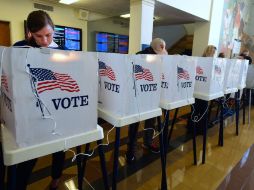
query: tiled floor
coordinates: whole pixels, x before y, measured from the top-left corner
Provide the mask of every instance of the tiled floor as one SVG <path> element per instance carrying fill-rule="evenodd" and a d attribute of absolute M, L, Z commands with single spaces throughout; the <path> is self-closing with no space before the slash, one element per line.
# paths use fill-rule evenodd
<path fill-rule="evenodd" d="M 224 178 L 227 176 L 226 181 L 227 183 L 232 177 L 236 183 L 241 184 L 243 180 L 235 174 L 229 174 L 235 166 L 242 168 L 240 164 L 249 160 L 254 160 L 254 150 L 247 151 L 250 146 L 254 143 L 254 121 L 249 125 L 242 125 L 242 121 L 240 117 L 240 131 L 239 136 L 235 136 L 235 122 L 230 118 L 226 120 L 227 124 L 224 135 L 224 147 L 218 147 L 218 125 L 208 130 L 207 156 L 205 165 L 201 165 L 202 146 L 202 136 L 198 136 L 197 140 L 198 148 L 198 166 L 193 166 L 192 142 L 190 136 L 187 135 L 186 120 L 182 119 L 179 120 L 173 132 L 172 141 L 167 161 L 167 175 L 168 189 L 182 190 L 189 189 L 197 190 L 216 189 L 221 184 L 220 189 L 226 189 Z M 126 149 L 127 135 L 127 127 L 124 127 L 121 133 L 121 142 L 119 164 L 120 162 L 119 178 L 121 179 L 118 184 L 118 189 L 125 190 L 133 189 L 142 190 L 160 190 L 161 172 L 160 156 L 145 152 L 141 147 L 142 139 L 140 136 L 137 155 L 138 159 L 137 163 L 129 166 L 125 164 L 124 154 Z M 39 190 L 47 189 L 50 181 L 50 166 L 50 162 L 51 156 L 40 158 L 31 180 L 33 182 L 29 185 L 28 190 Z M 98 155 L 88 160 L 86 172 L 86 178 L 92 185 L 96 189 L 103 189 Z M 75 185 L 76 181 L 76 166 L 69 161 L 72 156 L 71 152 L 67 152 L 67 168 L 64 172 L 59 190 L 76 189 Z M 106 158 L 108 173 L 111 174 L 113 161 L 113 144 L 106 148 Z M 244 180 L 244 184 L 245 189 L 249 189 L 253 188 L 251 180 Z M 254 179 L 254 170 L 245 175 L 249 179 Z M 182 116 L 190 110 L 186 108 L 180 110 Z M 114 130 L 110 135 L 110 142 L 112 143 L 114 139 Z M 103 127 L 107 131 L 111 127 L 107 125 Z M 251 116 L 254 117 L 254 110 L 252 110 Z M 247 167 L 244 164 L 242 167 Z"/>

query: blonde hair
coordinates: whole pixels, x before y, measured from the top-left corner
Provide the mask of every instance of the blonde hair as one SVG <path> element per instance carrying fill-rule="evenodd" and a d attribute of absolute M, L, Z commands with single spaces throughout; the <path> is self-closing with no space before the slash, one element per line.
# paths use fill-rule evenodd
<path fill-rule="evenodd" d="M 153 39 L 150 45 L 152 48 L 156 53 L 157 54 L 167 54 L 167 52 L 165 48 L 166 48 L 166 44 L 164 40 L 160 38 L 156 38 L 154 39 Z"/>
<path fill-rule="evenodd" d="M 208 45 L 205 49 L 202 56 L 205 57 L 213 57 L 217 49 L 216 47 L 212 45 Z"/>

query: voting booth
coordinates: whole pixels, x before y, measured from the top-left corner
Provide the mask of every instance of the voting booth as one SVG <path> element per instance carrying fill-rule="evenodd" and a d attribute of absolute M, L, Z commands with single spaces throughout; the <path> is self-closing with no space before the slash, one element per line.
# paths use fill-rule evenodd
<path fill-rule="evenodd" d="M 97 108 L 98 78 L 97 74 L 98 70 L 97 58 L 95 53 L 89 53 L 48 49 L 28 48 L 5 48 L 1 47 L 2 55 L 2 87 L 1 118 L 2 122 L 14 137 L 18 146 L 23 147 L 56 140 L 95 130 L 97 129 Z"/>
<path fill-rule="evenodd" d="M 197 61 L 196 71 L 196 75 L 195 79 L 196 79 L 194 91 L 194 97 L 199 99 L 208 101 L 224 96 L 224 82 L 223 84 L 226 64 L 223 60 L 219 58 L 207 57 L 196 57 Z"/>
<path fill-rule="evenodd" d="M 173 55 L 166 56 L 162 56 L 162 73 L 161 77 L 162 79 L 161 88 L 162 86 L 161 94 L 161 98 L 160 105 L 162 109 L 170 110 L 187 105 L 194 103 L 194 98 L 193 96 L 195 80 L 196 69 L 196 59 L 192 57 L 187 56 Z"/>
<path fill-rule="evenodd" d="M 233 59 L 226 59 L 221 58 L 218 60 L 223 61 L 227 62 L 226 63 L 226 66 L 224 78 L 224 94 L 226 94 L 233 93 L 238 91 L 238 83 L 240 75 L 240 72 L 242 64 L 237 61 Z"/>
<path fill-rule="evenodd" d="M 117 118 L 126 118 L 125 123 L 126 124 L 143 120 L 141 117 L 143 114 L 159 108 L 161 88 L 161 57 L 154 55 L 128 55 L 108 53 L 98 53 L 99 75 L 99 99 L 98 103 L 99 111 L 99 116 L 110 123 L 119 126 L 124 124 L 116 123 Z M 154 116 L 150 115 L 148 118 Z"/>
<path fill-rule="evenodd" d="M 251 89 L 253 89 L 254 87 L 254 65 L 252 64 L 248 66 L 247 76 L 246 81 L 246 88 Z"/>
<path fill-rule="evenodd" d="M 246 87 L 246 79 L 248 70 L 249 62 L 248 60 L 235 59 L 235 61 L 239 64 L 241 64 L 240 75 L 239 73 L 238 88 L 240 90 Z"/>

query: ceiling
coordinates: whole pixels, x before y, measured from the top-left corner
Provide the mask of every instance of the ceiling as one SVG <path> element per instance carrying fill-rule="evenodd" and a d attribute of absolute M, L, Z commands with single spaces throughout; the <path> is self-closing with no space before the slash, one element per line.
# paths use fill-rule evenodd
<path fill-rule="evenodd" d="M 130 0 L 79 0 L 79 1 L 70 5 L 70 6 L 102 14 L 111 17 L 117 17 L 123 14 L 129 13 L 130 9 Z M 182 24 L 198 22 L 201 22 L 205 20 L 180 10 L 170 6 L 164 4 L 160 2 L 156 1 L 155 3 L 155 7 L 154 14 L 157 19 L 154 21 L 154 25 L 159 26 L 165 25 Z M 58 0 L 41 0 L 42 2 L 58 4 Z"/>

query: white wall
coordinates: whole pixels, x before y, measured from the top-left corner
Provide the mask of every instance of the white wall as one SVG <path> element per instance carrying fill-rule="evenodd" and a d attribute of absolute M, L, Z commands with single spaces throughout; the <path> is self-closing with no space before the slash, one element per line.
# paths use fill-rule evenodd
<path fill-rule="evenodd" d="M 12 44 L 16 42 L 17 41 L 24 39 L 24 20 L 26 20 L 28 14 L 32 11 L 36 10 L 38 10 L 33 8 L 33 5 L 34 1 L 30 0 L 0 0 L 0 20 L 7 21 L 11 22 L 10 23 L 11 35 L 11 42 Z M 51 16 L 54 23 L 55 24 L 59 25 L 63 25 L 72 27 L 81 28 L 82 30 L 82 38 L 83 36 L 82 43 L 83 49 L 86 50 L 87 48 L 87 22 L 83 20 L 79 20 L 76 16 L 76 10 L 72 8 L 65 6 L 55 5 L 54 3 L 54 11 L 52 12 L 48 12 L 50 16 Z"/>
<path fill-rule="evenodd" d="M 173 45 L 179 40 L 186 35 L 186 31 L 184 25 L 171 25 L 167 26 L 159 26 L 154 28 L 153 31 L 153 38 L 160 38 L 164 39 L 166 43 L 166 47 L 167 49 L 171 47 Z"/>
<path fill-rule="evenodd" d="M 88 27 L 88 32 L 87 43 L 88 41 L 87 50 L 90 51 L 95 51 L 96 47 L 95 46 L 96 43 L 95 34 L 97 31 L 102 32 L 106 32 L 125 35 L 129 35 L 129 28 L 126 23 L 125 21 L 123 25 L 121 25 L 119 20 L 119 23 L 114 23 L 115 18 L 110 18 L 101 20 L 93 21 L 89 21 L 87 25 Z M 169 48 L 175 43 L 187 34 L 184 25 L 171 25 L 167 26 L 162 26 L 154 27 L 153 30 L 153 38 L 154 38 L 158 37 L 164 39 L 167 45 L 167 48 Z"/>
<path fill-rule="evenodd" d="M 250 35 L 254 35 L 254 20 L 253 22 L 254 14 L 254 3 L 249 1 L 252 1 L 250 0 L 245 3 L 247 4 L 246 7 L 247 8 L 249 9 L 249 14 L 247 19 L 245 20 L 247 21 L 245 27 L 246 25 L 245 30 L 246 31 L 243 31 Z"/>
<path fill-rule="evenodd" d="M 96 49 L 95 45 L 96 45 L 95 33 L 98 32 L 107 32 L 112 33 L 125 35 L 129 35 L 129 28 L 127 23 L 129 22 L 125 21 L 127 22 L 121 22 L 121 20 L 113 18 L 106 18 L 108 19 L 104 19 L 95 21 L 89 21 L 87 25 L 87 47 L 88 51 L 95 51 Z"/>
<path fill-rule="evenodd" d="M 196 23 L 195 26 L 194 36 L 193 45 L 193 54 L 194 56 L 198 56 L 202 55 L 203 51 L 207 45 L 213 45 L 217 47 L 217 49 L 219 45 L 221 26 L 223 14 L 224 0 L 213 0 L 212 5 L 210 20 L 209 22 L 205 23 Z"/>
<path fill-rule="evenodd" d="M 191 14 L 199 17 L 206 20 L 209 20 L 210 16 L 211 0 L 156 0 L 160 2 L 168 5 L 181 10 L 185 12 L 187 12 Z M 219 1 L 223 1 L 225 0 L 221 0 Z"/>

